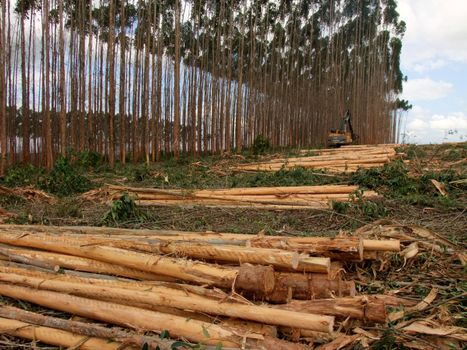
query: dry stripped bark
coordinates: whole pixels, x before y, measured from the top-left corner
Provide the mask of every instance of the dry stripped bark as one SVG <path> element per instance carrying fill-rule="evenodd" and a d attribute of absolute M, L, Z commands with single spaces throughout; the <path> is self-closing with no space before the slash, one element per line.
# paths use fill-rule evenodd
<path fill-rule="evenodd" d="M 71 332 L 84 344 L 100 344 L 101 339 L 114 341 L 107 348 L 119 343 L 139 348 L 144 341 L 156 345 L 159 339 L 152 337 L 142 337 L 139 331 L 161 332 L 167 329 L 173 338 L 215 347 L 220 343 L 226 348 L 271 349 L 306 349 L 304 345 L 296 341 L 287 341 L 279 338 L 288 334 L 298 334 L 304 337 L 321 333 L 321 338 L 334 337 L 334 319 L 339 321 L 348 318 L 365 323 L 385 323 L 387 306 L 412 307 L 414 303 L 402 299 L 376 295 L 356 295 L 355 282 L 343 280 L 342 262 L 360 261 L 368 253 L 400 250 L 398 239 L 381 241 L 356 237 L 340 237 L 333 239 L 321 237 L 270 237 L 259 235 L 224 234 L 80 227 L 0 225 L 0 295 L 30 302 L 48 308 L 88 318 L 99 323 L 85 326 L 22 312 L 14 312 L 4 305 L 0 306 L 0 329 L 6 329 L 8 324 L 19 325 L 21 329 L 3 331 L 11 335 L 31 339 L 30 327 L 38 328 L 37 339 L 54 345 L 69 346 L 62 338 Z M 106 328 L 100 322 L 121 326 L 125 331 Z M 338 255 L 342 253 L 341 261 L 333 261 Z M 161 349 L 171 344 L 162 343 Z"/>

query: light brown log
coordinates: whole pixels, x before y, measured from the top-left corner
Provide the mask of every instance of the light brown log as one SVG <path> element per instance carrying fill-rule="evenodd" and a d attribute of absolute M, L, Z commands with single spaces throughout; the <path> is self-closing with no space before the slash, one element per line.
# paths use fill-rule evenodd
<path fill-rule="evenodd" d="M 204 312 L 209 314 L 220 315 L 239 318 L 267 324 L 297 327 L 318 331 L 331 332 L 333 328 L 333 317 L 270 308 L 265 306 L 247 305 L 225 301 L 221 302 L 190 293 L 157 286 L 153 287 L 151 291 L 131 291 L 121 288 L 111 288 L 79 283 L 54 280 L 45 280 L 41 278 L 12 274 L 0 273 L 0 281 L 24 285 L 43 290 L 48 290 L 87 297 L 108 300 L 124 300 L 155 305 L 159 305 Z"/>
<path fill-rule="evenodd" d="M 398 240 L 368 240 L 364 239 L 363 242 L 364 250 L 377 251 L 392 251 L 396 252 L 400 251 L 400 241 Z"/>
<path fill-rule="evenodd" d="M 340 194 L 351 193 L 358 189 L 358 186 L 348 185 L 324 185 L 320 186 L 294 186 L 272 187 L 263 187 L 241 188 L 206 190 L 200 190 L 196 191 L 196 194 L 201 196 L 208 195 L 276 195 L 299 194 Z"/>
<path fill-rule="evenodd" d="M 330 267 L 330 258 L 310 257 L 307 255 L 285 251 L 279 249 L 253 248 L 223 245 L 212 245 L 192 243 L 168 243 L 160 245 L 161 252 L 168 254 L 179 254 L 194 258 L 206 259 L 239 263 L 248 263 L 264 265 L 270 265 L 290 270 L 294 270 L 310 272 L 315 272 L 328 274 Z"/>
<path fill-rule="evenodd" d="M 89 257 L 97 260 L 120 265 L 127 267 L 144 271 L 176 278 L 186 281 L 202 284 L 213 285 L 224 288 L 232 288 L 237 278 L 238 269 L 175 258 L 168 258 L 160 255 L 139 253 L 118 248 L 103 246 L 82 246 L 79 240 L 42 234 L 28 235 L 23 235 L 19 236 L 11 233 L 4 233 L 0 235 L 0 242 L 18 246 L 28 247 L 48 250 L 56 252 L 84 257 Z M 271 285 L 273 282 L 260 282 L 255 286 Z M 250 290 L 251 286 L 236 285 L 238 288 Z"/>
<path fill-rule="evenodd" d="M 57 270 L 61 268 L 97 273 L 119 276 L 142 280 L 155 281 L 175 281 L 175 279 L 162 275 L 158 275 L 153 273 L 118 265 L 87 258 L 55 253 L 41 251 L 37 251 L 29 249 L 9 248 L 4 246 L 0 248 L 0 259 L 4 259 L 32 265 L 39 267 Z"/>
<path fill-rule="evenodd" d="M 251 203 L 246 202 L 242 203 L 233 203 L 230 201 L 209 201 L 203 200 L 199 201 L 193 200 L 167 201 L 162 200 L 152 201 L 143 200 L 145 201 L 136 201 L 137 205 L 146 207 L 155 206 L 168 206 L 170 205 L 184 207 L 193 207 L 200 206 L 198 207 L 216 208 L 220 207 L 225 208 L 245 208 L 261 210 L 296 210 L 331 209 L 330 204 L 326 202 L 316 202 L 312 204 L 303 205 L 299 204 L 292 205 L 282 204 L 273 204 Z"/>
<path fill-rule="evenodd" d="M 38 290 L 24 287 L 4 284 L 0 284 L 0 294 L 14 298 L 31 302 L 42 306 L 61 311 L 71 313 L 84 317 L 133 328 L 160 332 L 167 329 L 173 337 L 182 337 L 192 341 L 207 344 L 215 345 L 221 342 L 226 346 L 237 346 L 241 342 L 234 333 L 219 326 L 195 320 L 188 320 L 184 318 L 112 303 L 68 295 L 55 292 Z M 209 336 L 205 335 L 207 329 Z"/>
<path fill-rule="evenodd" d="M 300 240 L 300 238 L 295 237 L 273 236 L 254 236 L 249 240 L 249 244 L 253 247 L 272 248 L 290 250 L 317 256 L 322 256 L 331 258 L 337 260 L 362 260 L 364 248 L 362 239 L 358 237 L 338 238 L 333 239 L 329 238 L 306 239 Z"/>
<path fill-rule="evenodd" d="M 383 295 L 367 295 L 363 296 L 348 297 L 329 299 L 322 299 L 302 301 L 294 300 L 287 304 L 273 306 L 281 309 L 290 310 L 299 310 L 303 312 L 317 313 L 331 315 L 335 316 L 342 319 L 348 317 L 365 321 L 382 323 L 386 322 L 387 316 L 386 307 L 389 306 L 413 305 L 413 302 L 399 298 Z"/>
<path fill-rule="evenodd" d="M 287 302 L 291 299 L 307 300 L 316 299 L 336 297 L 356 296 L 355 281 L 345 281 L 341 279 L 339 275 L 333 278 L 322 274 L 309 274 L 287 273 L 278 273 L 276 276 L 275 286 L 274 291 L 264 296 L 267 301 L 278 303 L 282 303 Z"/>
<path fill-rule="evenodd" d="M 85 336 L 66 331 L 48 327 L 39 326 L 24 322 L 0 317 L 0 333 L 18 337 L 34 341 L 39 341 L 47 344 L 69 348 L 72 348 L 79 345 L 78 349 L 87 350 L 94 350 L 98 349 L 103 350 L 116 350 L 121 349 L 123 343 L 115 342 L 110 342 L 106 339 Z M 139 349 L 135 346 L 130 346 L 126 349 Z"/>
<path fill-rule="evenodd" d="M 243 234 L 204 232 L 174 231 L 172 230 L 138 230 L 100 227 L 64 227 L 33 225 L 0 225 L 0 233 L 5 232 L 17 234 L 17 235 L 40 232 L 48 232 L 61 235 L 64 234 L 77 235 L 79 238 L 85 235 L 89 237 L 109 236 L 133 240 L 137 237 L 139 242 L 143 238 L 149 241 L 141 241 L 142 244 L 155 244 L 159 241 L 211 241 L 210 243 L 245 245 L 257 247 L 285 249 L 289 247 L 293 250 L 301 251 L 303 246 L 303 252 L 324 254 L 325 249 L 320 246 L 328 247 L 329 250 L 336 250 L 336 254 L 343 253 L 347 250 L 353 250 L 357 247 L 351 247 L 361 238 L 351 237 L 339 238 L 319 237 L 299 237 L 277 236 L 263 236 Z M 363 239 L 363 250 L 367 251 L 375 249 L 379 250 L 387 248 L 393 251 L 400 251 L 400 241 L 395 239 L 391 240 L 375 240 Z"/>
<path fill-rule="evenodd" d="M 142 335 L 116 328 L 109 328 L 96 324 L 81 322 L 44 315 L 10 306 L 0 306 L 0 320 L 8 319 L 35 325 L 29 329 L 37 330 L 37 325 L 48 329 L 48 334 L 54 334 L 56 330 L 61 330 L 67 333 L 65 338 L 69 340 L 68 344 L 49 343 L 49 344 L 69 347 L 78 343 L 78 342 L 73 343 L 72 340 L 77 336 L 82 336 L 94 338 L 102 338 L 98 340 L 105 341 L 105 347 L 102 342 L 90 341 L 85 341 L 80 348 L 90 347 L 91 345 L 100 346 L 99 348 L 106 349 L 109 343 L 113 350 L 122 343 L 136 345 L 128 347 L 131 349 L 141 349 L 146 343 L 151 348 L 156 349 L 157 346 L 162 350 L 170 350 L 173 341 L 162 340 L 154 337 L 150 337 Z M 43 341 L 47 343 L 46 339 L 42 339 L 41 337 L 33 338 L 28 337 L 27 339 Z M 11 334 L 22 337 L 21 334 Z M 4 327 L 0 326 L 0 329 Z"/>

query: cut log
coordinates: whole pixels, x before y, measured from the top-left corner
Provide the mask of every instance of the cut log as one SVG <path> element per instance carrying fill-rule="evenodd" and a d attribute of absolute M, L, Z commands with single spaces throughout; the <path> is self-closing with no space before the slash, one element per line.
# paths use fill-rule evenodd
<path fill-rule="evenodd" d="M 365 321 L 383 323 L 385 323 L 387 318 L 386 306 L 414 305 L 411 301 L 384 295 L 368 295 L 364 296 L 360 296 L 329 299 L 323 299 L 303 301 L 294 300 L 287 304 L 273 306 L 281 309 L 290 310 L 299 310 L 302 312 L 306 312 L 330 315 L 336 316 L 338 318 L 344 319 L 348 317 Z"/>
<path fill-rule="evenodd" d="M 292 299 L 306 300 L 336 297 L 356 296 L 355 281 L 344 281 L 338 276 L 331 278 L 322 274 L 309 274 L 287 273 L 278 273 L 276 276 L 275 287 L 273 292 L 265 295 L 265 299 L 272 302 L 281 303 Z"/>
<path fill-rule="evenodd" d="M 288 237 L 260 236 L 253 236 L 248 243 L 253 247 L 272 248 L 290 250 L 317 256 L 323 256 L 338 260 L 362 260 L 364 248 L 362 239 L 357 237 L 341 238 L 329 239 L 331 238 L 306 239 L 300 240 L 300 238 Z"/>
<path fill-rule="evenodd" d="M 4 233 L 0 235 L 0 242 L 9 244 L 19 246 L 50 250 L 56 252 L 84 257 L 89 257 L 101 261 L 153 273 L 176 278 L 182 280 L 200 284 L 214 285 L 223 288 L 232 288 L 237 278 L 238 270 L 233 268 L 180 259 L 170 258 L 154 254 L 152 255 L 134 252 L 122 249 L 104 246 L 82 246 L 79 240 L 40 234 L 32 235 L 23 235 L 19 236 L 11 233 Z M 256 286 L 269 286 L 274 283 L 274 279 L 270 282 L 266 281 L 259 281 L 254 285 L 235 285 L 239 288 L 255 292 L 267 292 L 269 291 L 250 290 Z M 258 273 L 258 278 L 265 275 Z"/>
<path fill-rule="evenodd" d="M 365 250 L 376 251 L 392 251 L 396 252 L 400 251 L 400 241 L 398 240 L 365 240 L 367 239 L 363 240 L 363 245 Z"/>
<path fill-rule="evenodd" d="M 66 331 L 49 327 L 39 326 L 33 324 L 10 319 L 6 318 L 0 317 L 0 333 L 9 335 L 34 341 L 39 341 L 47 344 L 69 348 L 74 348 L 79 345 L 79 349 L 86 350 L 118 350 L 122 348 L 123 344 L 118 342 L 111 342 L 107 339 L 98 338 L 80 335 L 73 332 Z M 136 350 L 139 348 L 135 346 L 129 346 L 125 348 L 128 349 Z"/>
<path fill-rule="evenodd" d="M 47 341 L 52 339 L 37 337 L 33 338 L 27 337 L 27 339 L 42 341 L 49 344 L 63 346 L 72 346 L 80 342 L 72 342 L 75 336 L 82 336 L 94 338 L 100 338 L 101 342 L 105 340 L 105 345 L 112 344 L 108 346 L 122 346 L 121 343 L 137 345 L 129 348 L 141 349 L 145 344 L 154 349 L 158 347 L 162 350 L 170 350 L 173 343 L 173 341 L 162 340 L 154 337 L 145 336 L 115 328 L 108 328 L 97 324 L 87 323 L 48 316 L 24 310 L 10 306 L 0 306 L 0 320 L 8 319 L 26 323 L 36 326 L 41 326 L 48 329 L 48 334 L 53 334 L 57 330 L 67 331 L 65 339 L 70 339 L 70 343 L 51 343 Z M 105 349 L 108 347 L 94 341 L 85 341 L 80 348 L 85 349 L 87 347 L 94 349 Z M 11 334 L 11 335 L 23 337 L 26 334 Z M 0 329 L 3 329 L 4 323 L 0 322 Z M 37 329 L 37 327 L 31 327 L 31 329 Z M 113 347 L 110 349 L 115 349 L 119 347 Z M 96 347 L 89 347 L 95 344 Z M 114 342 L 121 342 L 119 344 Z M 25 325 L 24 327 L 30 328 Z"/>
<path fill-rule="evenodd" d="M 5 259 L 10 261 L 14 261 L 52 270 L 57 270 L 61 268 L 97 273 L 126 277 L 136 279 L 151 281 L 175 281 L 176 279 L 165 276 L 143 271 L 140 270 L 87 258 L 48 252 L 2 246 L 0 249 L 0 259 Z"/>
<path fill-rule="evenodd" d="M 276 309 L 263 306 L 247 305 L 225 301 L 221 302 L 194 294 L 163 287 L 154 286 L 151 291 L 131 291 L 120 288 L 111 288 L 86 284 L 53 280 L 45 280 L 41 278 L 11 274 L 0 273 L 0 281 L 34 287 L 41 290 L 46 290 L 106 300 L 123 300 L 154 305 L 159 305 L 204 312 L 209 314 L 240 318 L 267 324 L 287 326 L 325 332 L 332 332 L 333 326 L 333 317 Z"/>
<path fill-rule="evenodd" d="M 329 273 L 330 265 L 330 258 L 310 257 L 307 255 L 284 251 L 279 249 L 255 248 L 221 245 L 213 245 L 190 243 L 168 243 L 160 246 L 161 253 L 180 255 L 194 258 L 241 263 L 248 263 L 266 265 L 270 265 L 289 270 L 294 270 L 310 272 Z"/>
<path fill-rule="evenodd" d="M 195 320 L 188 320 L 184 318 L 127 306 L 48 291 L 42 291 L 24 287 L 0 284 L 0 294 L 6 296 L 23 300 L 53 309 L 75 314 L 80 316 L 124 326 L 134 328 L 158 332 L 165 330 L 169 331 L 173 337 L 182 337 L 191 341 L 213 345 L 217 345 L 220 341 L 225 346 L 237 347 L 242 342 L 238 335 L 219 326 Z"/>

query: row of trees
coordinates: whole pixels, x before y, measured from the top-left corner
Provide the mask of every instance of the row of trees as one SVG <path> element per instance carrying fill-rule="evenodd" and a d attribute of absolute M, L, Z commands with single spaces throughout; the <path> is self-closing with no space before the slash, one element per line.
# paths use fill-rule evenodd
<path fill-rule="evenodd" d="M 23 162 L 51 167 L 56 156 L 71 151 L 92 151 L 105 155 L 112 166 L 117 161 L 156 161 L 163 155 L 170 155 L 230 152 L 251 146 L 258 134 L 267 137 L 273 146 L 302 147 L 325 143 L 328 128 L 337 127 L 345 110 L 351 109 L 354 125 L 362 143 L 393 142 L 398 132 L 398 112 L 408 106 L 397 98 L 402 89 L 402 75 L 399 64 L 404 23 L 400 21 L 395 0 L 294 0 L 290 1 L 240 0 L 1 0 L 0 5 L 0 131 L 1 171 L 9 164 Z"/>

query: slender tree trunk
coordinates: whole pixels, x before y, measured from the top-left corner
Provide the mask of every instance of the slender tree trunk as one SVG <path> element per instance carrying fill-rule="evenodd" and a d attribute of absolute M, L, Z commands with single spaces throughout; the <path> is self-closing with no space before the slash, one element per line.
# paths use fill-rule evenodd
<path fill-rule="evenodd" d="M 63 1 L 59 1 L 59 22 L 60 27 L 59 40 L 60 67 L 60 118 L 59 116 L 60 124 L 60 151 L 62 155 L 66 156 L 66 141 L 67 143 L 66 134 L 66 95 L 65 88 L 66 90 L 65 81 L 65 64 L 64 41 L 63 14 Z"/>
<path fill-rule="evenodd" d="M 177 160 L 180 156 L 180 43 L 181 39 L 180 26 L 180 0 L 175 0 L 175 42 L 174 71 L 174 114 L 173 137 L 173 148 L 174 156 Z"/>
<path fill-rule="evenodd" d="M 110 21 L 109 26 L 109 43 L 108 47 L 109 53 L 108 52 L 109 64 L 109 130 L 109 163 L 110 167 L 114 167 L 115 163 L 115 133 L 114 129 L 115 107 L 115 67 L 114 44 L 114 38 L 115 16 L 115 0 L 110 0 L 110 10 L 109 17 Z"/>

